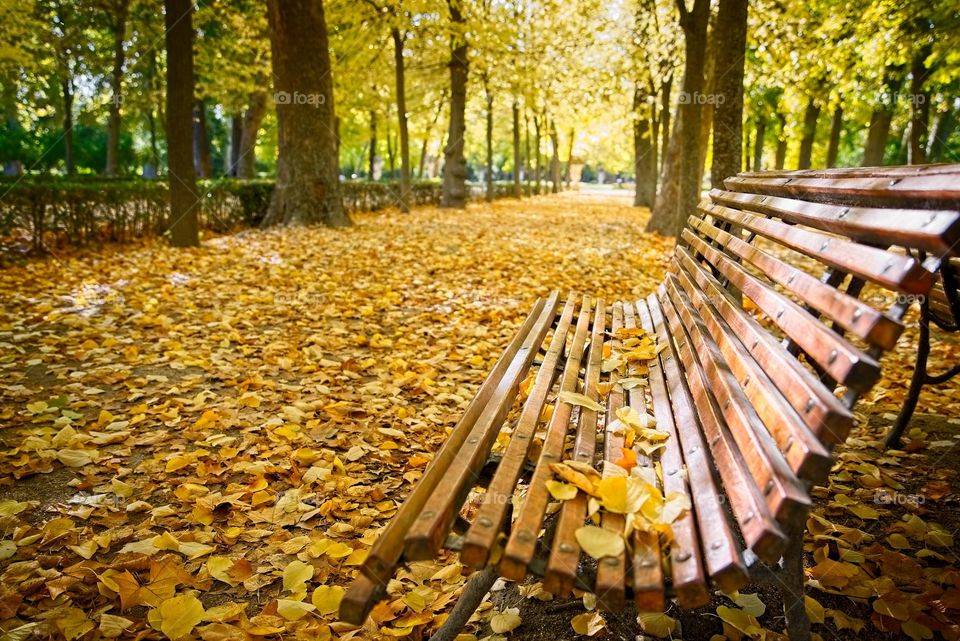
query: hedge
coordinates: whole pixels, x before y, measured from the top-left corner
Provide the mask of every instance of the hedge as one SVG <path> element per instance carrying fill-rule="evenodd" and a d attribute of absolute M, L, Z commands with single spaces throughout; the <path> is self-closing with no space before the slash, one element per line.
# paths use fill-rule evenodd
<path fill-rule="evenodd" d="M 167 228 L 168 204 L 168 187 L 164 181 L 81 178 L 66 179 L 31 178 L 20 180 L 0 180 L 0 256 L 33 252 L 40 253 L 49 248 L 107 242 L 127 242 L 137 238 L 161 234 Z M 204 193 L 198 212 L 201 228 L 223 233 L 258 225 L 266 213 L 274 187 L 273 180 L 226 180 L 202 181 L 197 185 Z M 344 203 L 349 211 L 375 211 L 396 205 L 399 187 L 396 183 L 349 181 L 341 184 Z M 442 186 L 435 182 L 417 182 L 412 185 L 410 201 L 412 205 L 439 204 Z M 513 196 L 513 184 L 499 183 L 495 185 L 495 197 Z M 483 185 L 471 185 L 471 198 L 484 198 Z"/>

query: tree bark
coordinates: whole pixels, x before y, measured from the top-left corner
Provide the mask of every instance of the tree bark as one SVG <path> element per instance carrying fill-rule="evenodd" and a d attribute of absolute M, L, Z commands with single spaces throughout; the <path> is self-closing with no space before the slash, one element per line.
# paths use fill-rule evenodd
<path fill-rule="evenodd" d="M 119 0 L 114 7 L 117 12 L 114 18 L 113 28 L 114 42 L 114 58 L 111 76 L 111 89 L 112 97 L 109 112 L 107 151 L 105 170 L 105 176 L 116 176 L 118 172 L 119 152 L 119 141 L 121 125 L 122 88 L 123 68 L 125 58 L 124 45 L 130 0 Z"/>
<path fill-rule="evenodd" d="M 63 124 L 64 152 L 65 170 L 68 175 L 74 175 L 76 171 L 74 156 L 73 107 L 74 97 L 73 90 L 72 79 L 68 78 L 61 81 L 61 86 L 63 105 Z"/>
<path fill-rule="evenodd" d="M 643 207 L 650 207 L 653 203 L 653 192 L 656 180 L 653 151 L 656 142 L 651 132 L 650 121 L 643 109 L 647 104 L 639 84 L 635 86 L 633 103 L 634 121 L 634 160 L 635 182 L 634 206 Z"/>
<path fill-rule="evenodd" d="M 829 169 L 836 166 L 838 156 L 840 139 L 843 125 L 843 109 L 842 105 L 837 105 L 833 112 L 832 120 L 827 152 L 826 165 Z"/>
<path fill-rule="evenodd" d="M 375 161 L 378 143 L 377 136 L 377 118 L 375 110 L 369 110 L 370 124 L 370 134 L 368 150 L 368 159 L 367 180 L 374 180 Z"/>
<path fill-rule="evenodd" d="M 911 67 L 911 80 L 910 103 L 911 107 L 910 132 L 910 138 L 908 164 L 922 164 L 926 162 L 926 142 L 929 124 L 929 115 L 931 95 L 929 90 L 925 86 L 933 70 L 924 63 L 931 52 L 931 47 L 928 43 L 920 49 L 913 59 Z"/>
<path fill-rule="evenodd" d="M 568 159 L 564 167 L 564 173 L 563 182 L 567 190 L 571 189 L 572 185 L 572 173 L 571 164 L 572 166 L 575 138 L 575 129 L 571 128 L 568 133 L 569 138 L 568 151 Z"/>
<path fill-rule="evenodd" d="M 236 178 L 238 174 L 241 151 L 242 132 L 243 126 L 242 122 L 243 118 L 242 112 L 231 115 L 231 123 L 229 153 L 229 164 L 227 174 L 230 177 Z"/>
<path fill-rule="evenodd" d="M 332 72 L 323 4 L 322 0 L 268 0 L 268 14 L 274 82 L 277 94 L 278 142 L 279 150 L 276 187 L 263 225 L 319 223 L 335 227 L 349 226 L 351 222 L 343 206 L 340 190 Z"/>
<path fill-rule="evenodd" d="M 766 126 L 766 119 L 762 113 L 757 116 L 755 128 L 755 135 L 753 159 L 753 170 L 758 171 L 762 170 L 762 166 L 765 134 Z"/>
<path fill-rule="evenodd" d="M 524 132 L 525 136 L 524 151 L 524 155 L 525 177 L 528 191 L 528 195 L 535 193 L 535 192 L 532 186 L 532 165 L 530 159 L 531 150 L 530 129 L 529 117 L 525 110 L 524 117 Z"/>
<path fill-rule="evenodd" d="M 242 122 L 242 128 L 237 171 L 237 178 L 248 180 L 254 178 L 256 173 L 256 148 L 259 131 L 263 120 L 266 115 L 268 96 L 266 92 L 258 91 L 250 95 L 248 107 L 244 112 Z"/>
<path fill-rule="evenodd" d="M 862 166 L 882 166 L 891 124 L 894 115 L 898 92 L 902 84 L 902 69 L 898 66 L 891 66 L 886 69 L 883 82 L 884 91 L 878 104 L 872 114 L 862 162 Z"/>
<path fill-rule="evenodd" d="M 520 167 L 521 169 L 519 105 L 515 98 L 512 105 L 513 145 L 513 172 L 514 196 L 519 199 L 522 195 Z"/>
<path fill-rule="evenodd" d="M 538 195 L 541 193 L 542 165 L 541 160 L 541 121 L 538 115 L 534 113 L 533 120 L 535 130 L 534 145 L 536 155 L 535 164 L 535 178 L 534 193 Z"/>
<path fill-rule="evenodd" d="M 559 144 L 558 133 L 554 122 L 550 119 L 549 128 L 549 135 L 551 143 L 551 191 L 555 194 L 560 192 L 560 175 Z"/>
<path fill-rule="evenodd" d="M 811 98 L 807 104 L 804 114 L 803 130 L 799 152 L 798 163 L 798 169 L 809 169 L 811 166 L 813 145 L 815 140 L 817 123 L 821 109 Z"/>
<path fill-rule="evenodd" d="M 743 87 L 748 11 L 748 0 L 720 0 L 717 19 L 715 47 L 716 55 L 716 68 L 722 70 L 715 80 L 716 93 L 724 99 L 718 101 L 714 109 L 713 154 L 711 170 L 711 186 L 722 189 L 724 179 L 740 172 L 743 165 Z"/>
<path fill-rule="evenodd" d="M 206 106 L 203 100 L 197 99 L 195 103 L 193 115 L 193 134 L 195 171 L 198 178 L 203 179 L 209 179 L 212 175 L 212 164 L 210 154 L 210 148 L 206 118 Z"/>
<path fill-rule="evenodd" d="M 165 14 L 167 61 L 167 75 L 166 109 L 169 176 L 169 188 L 171 201 L 170 220 L 170 242 L 173 247 L 199 246 L 198 221 L 198 211 L 199 196 L 196 189 L 193 155 L 193 129 L 192 125 L 194 102 L 193 30 L 192 23 L 193 3 L 189 0 L 165 0 Z"/>
<path fill-rule="evenodd" d="M 485 164 L 486 172 L 485 178 L 486 186 L 486 200 L 491 203 L 494 199 L 493 155 L 493 96 L 490 91 L 487 77 L 484 75 L 484 85 L 486 104 L 486 130 L 485 134 L 486 146 L 486 160 Z"/>
<path fill-rule="evenodd" d="M 700 106 L 700 123 L 698 139 L 697 169 L 698 185 L 702 185 L 706 164 L 707 154 L 713 126 L 713 116 L 716 99 L 715 55 L 705 55 L 704 80 L 704 85 L 702 97 L 703 102 Z M 708 27 L 705 51 L 712 52 L 715 45 L 717 36 L 716 29 L 716 23 L 712 20 L 708 20 Z"/>
<path fill-rule="evenodd" d="M 699 172 L 700 163 L 698 149 L 701 113 L 696 97 L 703 92 L 704 80 L 705 45 L 711 0 L 695 0 L 692 12 L 686 9 L 685 0 L 677 0 L 681 26 L 684 32 L 685 58 L 682 100 L 678 110 L 678 123 L 670 139 L 667 159 L 664 164 L 663 185 L 655 203 L 653 213 L 646 227 L 646 231 L 679 237 L 687 216 L 695 212 L 700 195 Z"/>
<path fill-rule="evenodd" d="M 401 212 L 408 212 L 410 208 L 411 178 L 411 170 L 408 123 L 406 102 L 404 49 L 406 34 L 402 34 L 398 28 L 394 27 L 390 31 L 394 43 L 395 85 L 398 116 L 398 124 L 400 143 L 400 157 L 401 169 L 399 207 Z"/>
<path fill-rule="evenodd" d="M 3 121 L 8 131 L 19 137 L 22 133 L 23 129 L 18 118 L 18 109 L 17 88 L 14 79 L 5 77 L 1 91 L 3 106 Z M 5 176 L 20 176 L 23 172 L 23 163 L 20 159 L 19 144 L 17 149 L 9 149 L 10 155 L 5 157 L 3 163 L 3 172 Z"/>
<path fill-rule="evenodd" d="M 449 66 L 451 83 L 450 118 L 443 173 L 443 183 L 441 207 L 448 208 L 465 208 L 467 198 L 466 185 L 466 162 L 464 154 L 465 120 L 466 94 L 469 68 L 468 59 L 468 46 L 462 30 L 465 20 L 460 8 L 460 0 L 447 0 L 451 21 L 454 26 L 452 38 L 453 44 Z"/>
<path fill-rule="evenodd" d="M 948 109 L 937 117 L 928 143 L 927 156 L 929 162 L 938 162 L 943 159 L 944 154 L 947 150 L 947 141 L 954 130 L 957 120 L 957 112 L 954 107 L 955 101 L 952 97 L 947 100 Z"/>
<path fill-rule="evenodd" d="M 775 157 L 775 169 L 780 170 L 784 169 L 786 154 L 787 150 L 786 117 L 784 114 L 778 111 L 776 115 L 780 126 L 778 141 Z"/>

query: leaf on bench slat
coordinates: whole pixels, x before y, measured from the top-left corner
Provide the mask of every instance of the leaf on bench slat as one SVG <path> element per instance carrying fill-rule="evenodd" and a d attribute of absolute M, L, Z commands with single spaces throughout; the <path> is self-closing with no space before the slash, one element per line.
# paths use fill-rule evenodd
<path fill-rule="evenodd" d="M 603 406 L 592 399 L 583 394 L 567 391 L 562 391 L 558 397 L 560 401 L 569 404 L 584 407 L 591 410 L 598 411 L 603 411 Z"/>

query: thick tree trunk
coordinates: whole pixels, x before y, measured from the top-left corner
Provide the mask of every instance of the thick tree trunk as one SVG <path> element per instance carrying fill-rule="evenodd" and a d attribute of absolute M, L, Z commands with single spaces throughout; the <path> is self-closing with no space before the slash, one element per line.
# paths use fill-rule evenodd
<path fill-rule="evenodd" d="M 926 162 L 926 142 L 929 124 L 929 116 L 931 96 L 929 90 L 924 87 L 933 70 L 926 66 L 925 62 L 931 51 L 930 44 L 922 47 L 913 59 L 911 69 L 911 102 L 910 138 L 908 164 L 922 164 Z"/>
<path fill-rule="evenodd" d="M 194 101 L 193 31 L 192 23 L 193 3 L 189 0 L 165 0 L 165 14 L 167 61 L 167 81 L 166 104 L 168 156 L 169 170 L 169 188 L 171 201 L 170 222 L 170 243 L 175 247 L 199 246 L 198 223 L 198 212 L 199 196 L 196 189 L 193 159 L 193 129 L 192 124 Z"/>
<path fill-rule="evenodd" d="M 63 105 L 63 129 L 65 170 L 68 175 L 74 175 L 76 172 L 74 157 L 73 106 L 74 98 L 72 80 L 68 78 L 61 81 L 61 86 Z"/>
<path fill-rule="evenodd" d="M 775 169 L 780 170 L 784 169 L 787 150 L 786 116 L 782 113 L 778 111 L 777 116 L 779 124 L 779 131 L 778 142 L 775 155 Z"/>
<path fill-rule="evenodd" d="M 928 143 L 927 156 L 929 162 L 938 162 L 942 160 L 947 148 L 947 141 L 954 130 L 957 120 L 957 113 L 954 107 L 955 100 L 951 98 L 948 101 L 948 109 L 937 117 Z"/>
<path fill-rule="evenodd" d="M 755 127 L 755 134 L 753 158 L 753 170 L 758 171 L 762 170 L 763 164 L 762 165 L 763 158 L 764 142 L 766 126 L 766 119 L 763 114 L 758 114 Z"/>
<path fill-rule="evenodd" d="M 121 126 L 122 87 L 123 67 L 125 59 L 124 45 L 130 0 L 119 0 L 114 7 L 117 12 L 114 18 L 113 30 L 114 42 L 114 54 L 113 67 L 111 75 L 111 91 L 112 95 L 109 113 L 107 153 L 105 168 L 105 176 L 116 176 L 118 172 L 119 152 L 119 141 Z"/>
<path fill-rule="evenodd" d="M 717 20 L 715 45 L 716 57 L 716 68 L 723 71 L 716 77 L 715 86 L 717 95 L 724 97 L 714 107 L 713 156 L 711 170 L 711 186 L 722 189 L 724 179 L 740 172 L 743 165 L 743 86 L 748 10 L 748 0 L 720 0 Z"/>
<path fill-rule="evenodd" d="M 685 60 L 682 94 L 683 99 L 678 111 L 678 123 L 670 139 L 667 159 L 664 164 L 663 185 L 654 207 L 653 213 L 646 227 L 647 231 L 678 237 L 687 217 L 696 211 L 700 195 L 698 139 L 700 132 L 701 109 L 695 97 L 702 93 L 704 84 L 705 48 L 710 5 L 710 0 L 695 0 L 692 11 L 686 10 L 684 0 L 677 0 L 681 26 L 684 32 Z"/>
<path fill-rule="evenodd" d="M 486 153 L 485 164 L 486 200 L 491 203 L 494 199 L 493 155 L 493 96 L 490 92 L 487 78 L 484 76 L 484 84 L 486 103 L 486 130 L 485 134 L 486 148 Z"/>
<path fill-rule="evenodd" d="M 212 175 L 212 164 L 210 154 L 210 146 L 206 118 L 206 106 L 203 100 L 198 99 L 195 103 L 193 114 L 193 134 L 194 150 L 193 154 L 196 176 L 201 179 L 209 179 Z"/>
<path fill-rule="evenodd" d="M 567 161 L 564 166 L 563 185 L 564 183 L 566 189 L 571 189 L 572 170 L 571 167 L 573 159 L 574 145 L 576 137 L 575 134 L 575 129 L 571 128 L 568 133 L 568 148 Z"/>
<path fill-rule="evenodd" d="M 713 126 L 713 114 L 716 101 L 715 55 L 711 53 L 716 44 L 716 25 L 713 20 L 709 20 L 705 51 L 710 51 L 711 55 L 705 55 L 704 84 L 702 95 L 696 98 L 701 101 L 700 108 L 700 123 L 698 139 L 697 169 L 698 185 L 702 185 L 706 164 L 707 154 Z"/>
<path fill-rule="evenodd" d="M 465 120 L 466 94 L 469 68 L 468 61 L 468 45 L 459 29 L 466 20 L 461 12 L 459 0 L 448 0 L 448 4 L 451 20 L 456 26 L 450 63 L 449 63 L 451 83 L 450 118 L 447 145 L 444 152 L 445 157 L 441 206 L 445 208 L 465 208 L 467 198 L 466 181 L 466 162 L 464 154 Z"/>
<path fill-rule="evenodd" d="M 12 78 L 5 78 L 2 87 L 3 117 L 4 124 L 8 131 L 18 136 L 22 134 L 22 127 L 18 117 L 18 109 L 17 88 Z M 23 172 L 23 163 L 19 155 L 19 149 L 9 149 L 10 155 L 5 154 L 3 172 L 5 176 L 20 176 Z"/>
<path fill-rule="evenodd" d="M 396 139 L 388 124 L 387 137 L 387 148 L 389 172 L 390 179 L 394 178 L 396 166 Z"/>
<path fill-rule="evenodd" d="M 514 196 L 518 198 L 522 197 L 521 179 L 520 124 L 518 100 L 514 99 L 512 107 L 513 145 L 513 172 Z"/>
<path fill-rule="evenodd" d="M 803 130 L 799 152 L 798 161 L 798 169 L 808 169 L 811 167 L 812 155 L 812 151 L 816 133 L 817 122 L 819 118 L 821 107 L 811 98 L 806 106 L 804 114 Z"/>
<path fill-rule="evenodd" d="M 837 105 L 834 110 L 832 118 L 827 152 L 826 165 L 829 168 L 835 167 L 837 162 L 840 140 L 843 124 L 843 106 Z"/>
<path fill-rule="evenodd" d="M 410 208 L 411 178 L 411 171 L 408 120 L 406 102 L 404 48 L 406 35 L 401 33 L 399 29 L 395 27 L 390 31 L 394 44 L 395 83 L 398 117 L 398 124 L 400 143 L 400 159 L 401 169 L 399 206 L 401 212 L 408 212 Z"/>
<path fill-rule="evenodd" d="M 268 96 L 266 92 L 258 91 L 250 95 L 248 106 L 243 115 L 237 172 L 238 179 L 253 179 L 256 173 L 256 150 L 257 140 L 261 124 L 267 112 L 267 106 Z"/>
<path fill-rule="evenodd" d="M 370 135 L 368 149 L 368 157 L 367 180 L 374 180 L 375 164 L 378 144 L 377 135 L 377 116 L 375 110 L 369 110 L 370 124 Z"/>
<path fill-rule="evenodd" d="M 229 150 L 229 164 L 227 172 L 227 176 L 236 178 L 238 174 L 240 157 L 241 157 L 241 147 L 243 124 L 242 125 L 243 116 L 242 112 L 231 115 L 231 124 Z"/>
<path fill-rule="evenodd" d="M 633 107 L 634 117 L 634 159 L 635 185 L 634 206 L 650 207 L 653 203 L 653 192 L 656 182 L 653 149 L 656 143 L 650 128 L 650 121 L 643 109 L 648 105 L 641 89 L 637 84 L 634 93 Z"/>
<path fill-rule="evenodd" d="M 673 77 L 672 74 L 663 81 L 661 89 L 661 109 L 662 129 L 661 134 L 662 138 L 660 144 L 661 151 L 660 156 L 663 160 L 660 161 L 665 164 L 668 151 L 671 128 L 671 108 L 670 97 L 672 90 L 672 83 Z M 661 169 L 658 174 L 662 176 L 663 170 Z"/>
<path fill-rule="evenodd" d="M 337 227 L 351 225 L 340 195 L 337 138 L 335 131 L 333 82 L 326 25 L 322 0 L 268 0 L 268 5 L 274 85 L 279 99 L 277 106 L 279 152 L 276 187 L 263 225 L 319 223 Z"/>
<path fill-rule="evenodd" d="M 862 166 L 882 166 L 891 124 L 894 115 L 897 95 L 902 84 L 902 68 L 895 66 L 887 67 L 884 78 L 884 92 L 881 96 L 880 104 L 876 106 L 872 114 L 863 156 Z"/>

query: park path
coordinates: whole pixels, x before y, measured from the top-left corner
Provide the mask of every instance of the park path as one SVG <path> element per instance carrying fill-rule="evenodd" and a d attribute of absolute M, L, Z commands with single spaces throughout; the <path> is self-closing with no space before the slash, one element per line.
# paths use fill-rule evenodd
<path fill-rule="evenodd" d="M 349 580 L 383 521 L 421 472 L 534 300 L 554 287 L 616 299 L 634 299 L 653 291 L 667 264 L 671 242 L 641 233 L 648 213 L 633 207 L 627 191 L 585 192 L 474 204 L 465 210 L 360 215 L 351 229 L 296 228 L 246 232 L 207 239 L 195 250 L 172 250 L 159 241 L 40 261 L 0 271 L 0 437 L 4 487 L 0 488 L 0 618 L 58 636 L 95 627 L 121 626 L 120 638 L 134 638 L 172 597 L 177 608 L 198 605 L 207 612 L 194 633 L 205 638 L 288 632 L 319 638 L 379 638 L 388 631 L 416 638 L 451 601 L 463 578 L 453 557 L 415 566 L 393 589 L 393 608 L 378 609 L 375 622 L 357 635 L 336 625 L 327 600 Z M 822 514 L 848 524 L 851 517 L 834 501 L 836 494 L 856 494 L 878 453 L 868 454 L 880 427 L 902 398 L 906 370 L 878 386 L 831 489 L 823 491 Z M 882 462 L 886 478 L 911 479 L 908 490 L 947 501 L 956 496 L 956 469 L 941 464 L 909 476 L 924 462 L 942 461 L 943 442 L 957 437 L 955 424 L 928 422 L 933 446 Z M 512 589 L 494 595 L 498 607 L 520 607 L 527 622 L 512 638 L 551 638 L 576 610 L 547 611 Z M 955 386 L 945 394 L 924 394 L 927 413 L 958 415 Z M 681 619 L 691 640 L 720 630 L 715 618 Z M 852 523 L 879 538 L 896 518 Z M 920 571 L 903 590 L 926 590 Z M 912 331 L 894 358 L 908 359 Z M 612 631 L 631 622 L 611 617 Z M 774 607 L 763 625 L 777 626 Z"/>

